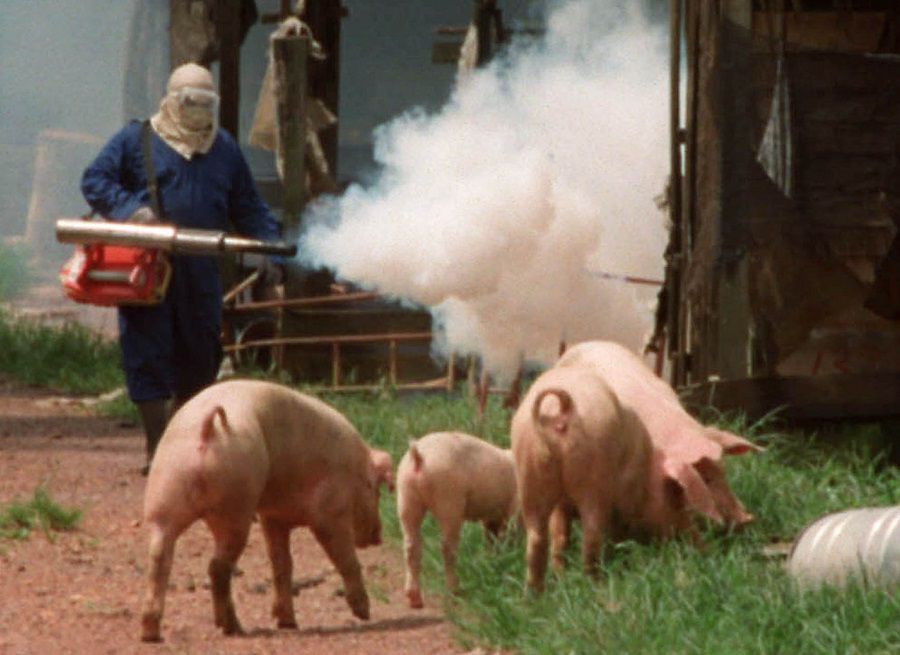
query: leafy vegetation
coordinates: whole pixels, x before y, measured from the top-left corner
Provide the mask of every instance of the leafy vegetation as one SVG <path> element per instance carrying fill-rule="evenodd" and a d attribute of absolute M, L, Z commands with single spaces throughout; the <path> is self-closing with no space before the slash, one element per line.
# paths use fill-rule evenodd
<path fill-rule="evenodd" d="M 73 529 L 81 519 L 82 514 L 81 510 L 64 508 L 53 501 L 46 489 L 39 487 L 35 491 L 31 499 L 25 502 L 13 502 L 0 509 L 0 538 L 25 539 L 36 528 L 41 529 L 49 539 L 53 539 L 52 531 L 68 531 Z"/>
<path fill-rule="evenodd" d="M 121 385 L 123 380 L 117 343 L 102 338 L 80 324 L 68 323 L 61 326 L 46 325 L 38 321 L 14 317 L 0 308 L 0 372 L 26 384 L 46 386 L 63 392 L 93 394 L 104 392 Z"/>

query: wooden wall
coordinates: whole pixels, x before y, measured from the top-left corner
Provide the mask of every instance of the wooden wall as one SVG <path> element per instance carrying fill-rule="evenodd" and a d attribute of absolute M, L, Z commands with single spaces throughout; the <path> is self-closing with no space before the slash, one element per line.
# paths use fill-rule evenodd
<path fill-rule="evenodd" d="M 897 50 L 890 36 L 891 18 L 883 12 L 788 12 L 784 15 L 756 10 L 750 0 L 685 1 L 687 91 L 683 218 L 689 225 L 690 238 L 685 245 L 686 270 L 680 286 L 686 301 L 682 329 L 686 332 L 691 364 L 688 382 L 779 376 L 814 376 L 841 373 L 900 372 L 900 327 L 863 309 L 875 267 L 885 254 L 895 231 L 884 209 L 885 175 L 900 140 L 900 62 L 894 57 L 865 55 L 874 50 Z M 794 192 L 787 198 L 758 165 L 756 155 L 770 111 L 776 64 L 782 45 L 791 103 L 790 122 L 793 139 Z"/>

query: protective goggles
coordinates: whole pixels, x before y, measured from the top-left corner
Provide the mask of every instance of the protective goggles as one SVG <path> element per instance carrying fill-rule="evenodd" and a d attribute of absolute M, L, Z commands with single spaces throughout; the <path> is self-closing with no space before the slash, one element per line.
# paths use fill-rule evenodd
<path fill-rule="evenodd" d="M 202 109 L 210 111 L 212 113 L 216 113 L 219 105 L 219 98 L 218 94 L 211 90 L 195 87 L 186 86 L 178 90 L 175 95 L 180 106 L 186 109 Z"/>

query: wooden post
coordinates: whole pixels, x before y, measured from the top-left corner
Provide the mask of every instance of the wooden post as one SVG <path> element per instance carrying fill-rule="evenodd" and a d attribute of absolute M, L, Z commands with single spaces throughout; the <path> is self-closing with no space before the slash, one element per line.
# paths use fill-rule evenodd
<path fill-rule="evenodd" d="M 680 333 L 683 326 L 679 325 L 678 318 L 680 314 L 683 249 L 681 229 L 681 198 L 682 194 L 680 112 L 680 70 L 681 18 L 682 0 L 670 0 L 670 161 L 669 202 L 671 224 L 668 268 L 667 325 L 669 352 L 673 358 L 672 375 L 672 385 L 677 387 L 684 383 L 686 376 L 684 368 L 684 354 L 679 347 L 681 342 Z"/>
<path fill-rule="evenodd" d="M 309 49 L 308 37 L 287 36 L 273 39 L 272 44 L 275 82 L 283 91 L 277 99 L 276 112 L 278 119 L 278 136 L 282 146 L 284 165 L 282 185 L 283 189 L 282 198 L 284 238 L 289 241 L 296 239 L 299 234 L 301 212 L 306 201 L 306 177 L 305 162 L 307 75 L 307 61 Z"/>
<path fill-rule="evenodd" d="M 480 418 L 483 418 L 485 411 L 489 393 L 490 377 L 486 371 L 482 370 L 478 387 L 478 414 Z"/>
<path fill-rule="evenodd" d="M 219 113 L 219 124 L 236 139 L 239 140 L 240 76 L 241 20 L 240 2 L 218 2 L 215 14 L 219 39 L 219 91 L 221 99 Z"/>
<path fill-rule="evenodd" d="M 479 388 L 477 378 L 477 358 L 473 355 L 469 355 L 467 363 L 467 373 L 466 377 L 467 385 L 467 392 L 470 397 L 477 397 Z"/>
<path fill-rule="evenodd" d="M 521 363 L 503 401 L 502 406 L 513 411 L 518 407 L 521 399 L 521 387 L 523 375 L 523 368 Z"/>
<path fill-rule="evenodd" d="M 340 55 L 341 20 L 349 15 L 348 9 L 344 7 L 341 0 L 316 0 L 307 2 L 304 19 L 321 45 L 326 55 L 326 60 L 314 63 L 313 70 L 314 74 L 310 79 L 310 93 L 315 97 L 320 99 L 335 116 L 339 116 Z M 320 142 L 332 175 L 336 180 L 338 167 L 338 131 L 336 126 L 332 126 L 319 133 Z"/>
<path fill-rule="evenodd" d="M 388 381 L 392 386 L 396 386 L 398 378 L 397 349 L 397 340 L 389 340 L 389 362 Z"/>
<path fill-rule="evenodd" d="M 446 385 L 446 390 L 449 392 L 453 391 L 455 384 L 455 355 L 452 351 L 448 357 Z"/>
<path fill-rule="evenodd" d="M 489 6 L 489 3 L 484 0 L 475 0 L 474 15 L 473 21 L 476 27 L 477 35 L 477 66 L 482 66 L 490 61 L 492 54 L 492 17 Z"/>
<path fill-rule="evenodd" d="M 332 386 L 337 387 L 340 385 L 341 379 L 340 371 L 341 367 L 340 356 L 340 345 L 336 342 L 332 342 Z"/>

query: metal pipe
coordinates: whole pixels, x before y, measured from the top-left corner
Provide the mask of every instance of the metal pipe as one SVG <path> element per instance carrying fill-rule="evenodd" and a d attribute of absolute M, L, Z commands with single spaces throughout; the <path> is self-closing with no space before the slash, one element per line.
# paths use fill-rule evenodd
<path fill-rule="evenodd" d="M 251 302 L 237 305 L 228 311 L 234 312 L 250 312 L 268 309 L 288 309 L 300 307 L 335 304 L 376 299 L 380 298 L 379 294 L 372 292 L 359 292 L 321 296 L 317 296 L 301 298 L 288 298 L 275 300 Z"/>
<path fill-rule="evenodd" d="M 804 588 L 814 588 L 823 585 L 843 586 L 853 579 L 869 585 L 896 589 L 900 588 L 900 505 L 886 507 L 850 509 L 820 517 L 807 526 L 795 540 L 787 564 L 788 573 Z"/>
<path fill-rule="evenodd" d="M 416 341 L 429 340 L 433 336 L 431 332 L 415 332 L 411 333 L 394 333 L 359 335 L 342 335 L 307 337 L 287 337 L 255 340 L 233 345 L 224 346 L 224 352 L 232 352 L 251 347 L 286 345 L 317 345 L 340 344 L 360 344 L 394 340 L 401 341 Z"/>
<path fill-rule="evenodd" d="M 241 282 L 236 285 L 226 293 L 223 295 L 223 304 L 227 304 L 231 302 L 244 290 L 256 283 L 260 275 L 259 271 L 254 271 Z"/>
<path fill-rule="evenodd" d="M 231 235 L 221 231 L 177 227 L 171 224 L 140 224 L 119 222 L 76 219 L 59 219 L 56 223 L 56 238 L 61 243 L 119 245 L 157 249 L 176 254 L 208 255 L 229 252 L 241 252 L 295 257 L 298 245 L 277 241 L 266 241 Z"/>
<path fill-rule="evenodd" d="M 352 393 L 377 390 L 383 387 L 382 383 L 372 383 L 370 384 L 351 384 L 334 386 L 330 385 L 314 385 L 306 388 L 311 391 L 328 392 L 348 392 Z M 445 390 L 447 383 L 447 376 L 420 382 L 401 383 L 390 386 L 399 391 L 422 390 Z"/>
<path fill-rule="evenodd" d="M 633 276 L 616 274 L 599 271 L 589 271 L 590 275 L 597 278 L 621 281 L 632 284 L 655 286 L 663 286 L 664 280 Z"/>
<path fill-rule="evenodd" d="M 109 282 L 127 284 L 131 283 L 131 272 L 124 270 L 110 271 L 98 270 L 95 270 L 87 272 L 87 278 L 93 281 L 100 282 Z"/>

